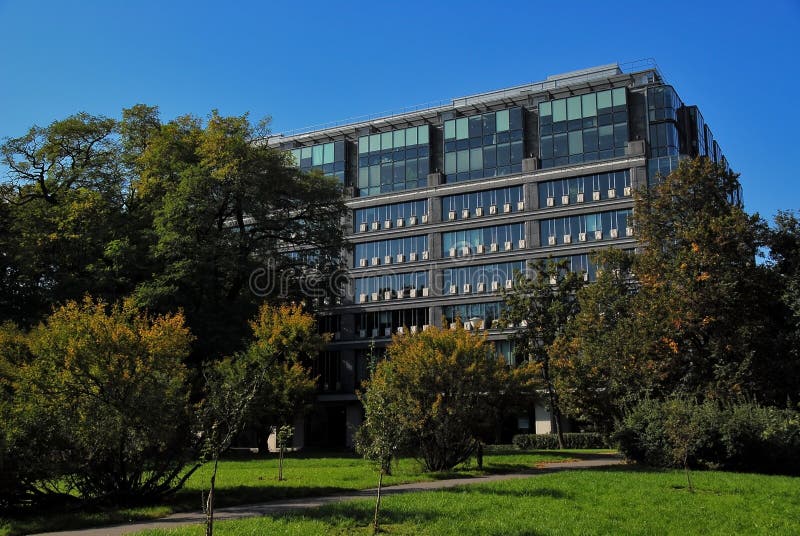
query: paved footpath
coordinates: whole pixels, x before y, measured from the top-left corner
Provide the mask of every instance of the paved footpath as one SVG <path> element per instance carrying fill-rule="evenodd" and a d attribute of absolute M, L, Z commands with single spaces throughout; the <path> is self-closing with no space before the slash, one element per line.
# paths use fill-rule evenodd
<path fill-rule="evenodd" d="M 581 469 L 610 466 L 622 463 L 619 457 L 598 455 L 589 459 L 567 462 L 558 462 L 541 464 L 538 469 L 517 473 L 495 474 L 478 477 L 451 479 L 395 485 L 382 488 L 382 496 L 404 493 L 444 489 L 464 485 L 469 485 L 531 477 L 564 470 Z M 280 513 L 318 507 L 327 504 L 356 499 L 375 498 L 375 488 L 348 493 L 326 496 L 274 501 L 265 503 L 221 508 L 215 510 L 215 521 L 265 516 Z M 120 536 L 150 529 L 168 529 L 186 525 L 203 523 L 205 520 L 203 512 L 181 512 L 160 519 L 140 521 L 122 525 L 71 531 L 43 533 L 34 536 Z"/>

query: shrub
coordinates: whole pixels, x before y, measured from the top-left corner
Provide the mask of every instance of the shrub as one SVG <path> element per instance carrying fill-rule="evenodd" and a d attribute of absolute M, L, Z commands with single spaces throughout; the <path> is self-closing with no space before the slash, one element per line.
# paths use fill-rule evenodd
<path fill-rule="evenodd" d="M 554 434 L 519 434 L 512 437 L 512 442 L 515 447 L 522 450 L 543 450 L 558 449 L 558 437 Z M 596 433 L 564 433 L 564 448 L 571 449 L 586 449 L 605 448 L 609 446 L 607 440 L 602 434 Z"/>

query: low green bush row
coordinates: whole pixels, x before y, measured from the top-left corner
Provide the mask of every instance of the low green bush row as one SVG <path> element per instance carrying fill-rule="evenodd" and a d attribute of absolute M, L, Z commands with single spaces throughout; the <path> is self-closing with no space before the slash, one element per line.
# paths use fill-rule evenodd
<path fill-rule="evenodd" d="M 518 434 L 513 437 L 512 442 L 516 447 L 522 450 L 535 450 L 558 449 L 558 437 L 554 434 Z M 596 433 L 564 433 L 564 448 L 569 449 L 586 449 L 605 448 L 609 446 L 607 440 L 602 434 Z"/>
<path fill-rule="evenodd" d="M 613 437 L 621 451 L 628 459 L 654 466 L 675 467 L 681 465 L 675 458 L 675 433 L 670 433 L 675 427 L 673 416 L 678 413 L 691 416 L 684 425 L 689 432 L 690 446 L 688 461 L 691 467 L 777 474 L 800 475 L 800 413 L 794 410 L 760 406 L 751 402 L 725 405 L 710 401 L 699 403 L 688 399 L 673 398 L 663 401 L 647 400 L 642 402 L 626 415 Z"/>

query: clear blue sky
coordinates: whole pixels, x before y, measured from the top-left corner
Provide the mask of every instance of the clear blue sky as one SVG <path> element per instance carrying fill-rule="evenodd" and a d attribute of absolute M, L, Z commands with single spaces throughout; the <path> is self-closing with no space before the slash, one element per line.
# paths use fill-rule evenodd
<path fill-rule="evenodd" d="M 299 2 L 113 1 L 0 0 L 0 137 L 22 135 L 31 124 L 44 125 L 79 111 L 118 117 L 122 108 L 141 103 L 159 106 L 164 120 L 188 113 L 205 117 L 214 107 L 227 115 L 249 112 L 254 120 L 270 114 L 276 132 L 536 81 L 549 75 L 601 64 L 653 57 L 685 103 L 698 105 L 735 170 L 741 172 L 747 210 L 771 217 L 778 209 L 800 209 L 800 111 L 800 0 L 778 0 L 755 2 L 554 2 L 514 1 L 494 2 Z"/>

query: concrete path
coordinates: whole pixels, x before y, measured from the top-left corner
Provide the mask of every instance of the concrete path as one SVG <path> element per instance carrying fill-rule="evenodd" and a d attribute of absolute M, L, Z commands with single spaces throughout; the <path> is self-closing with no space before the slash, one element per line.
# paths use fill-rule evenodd
<path fill-rule="evenodd" d="M 449 479 L 389 486 L 382 488 L 382 496 L 404 493 L 445 489 L 463 485 L 470 485 L 530 477 L 559 471 L 610 466 L 622 463 L 620 458 L 609 455 L 598 455 L 578 461 L 545 463 L 533 470 L 515 473 L 495 474 L 478 477 Z M 327 504 L 355 499 L 374 498 L 375 488 L 348 493 L 326 496 L 274 501 L 266 503 L 220 508 L 215 511 L 215 521 L 220 521 L 250 517 L 257 517 L 318 507 Z M 203 512 L 184 512 L 170 515 L 160 519 L 139 521 L 128 524 L 80 530 L 43 533 L 34 536 L 120 536 L 150 529 L 167 529 L 192 524 L 204 523 L 205 519 Z"/>

